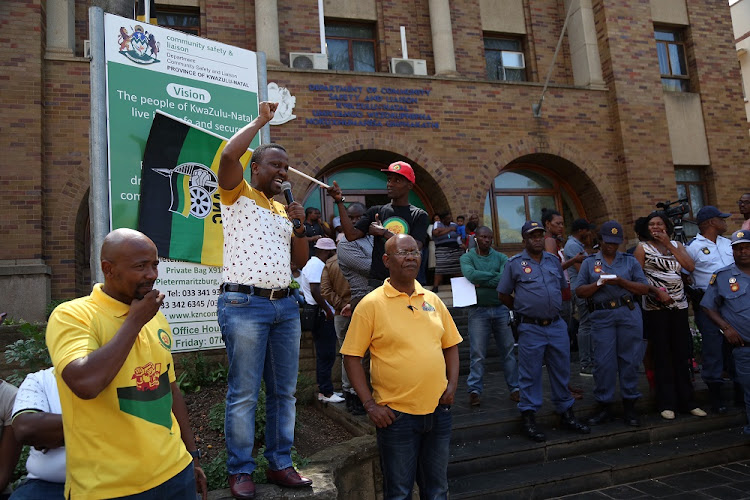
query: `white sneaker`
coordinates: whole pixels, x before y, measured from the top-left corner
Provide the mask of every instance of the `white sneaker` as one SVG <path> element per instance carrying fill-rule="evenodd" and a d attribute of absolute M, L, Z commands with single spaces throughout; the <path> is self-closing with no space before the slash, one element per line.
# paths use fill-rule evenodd
<path fill-rule="evenodd" d="M 675 415 L 674 411 L 670 410 L 663 410 L 660 414 L 662 418 L 663 418 L 667 420 L 671 420 L 675 419 Z"/>
<path fill-rule="evenodd" d="M 708 415 L 705 411 L 698 407 L 697 407 L 689 411 L 691 415 L 699 417 L 705 417 Z"/>
<path fill-rule="evenodd" d="M 343 397 L 343 392 L 335 392 L 335 390 L 333 394 L 340 397 Z"/>
<path fill-rule="evenodd" d="M 330 396 L 327 397 L 321 393 L 319 393 L 318 396 L 318 400 L 325 403 L 338 403 L 343 402 L 346 400 L 344 398 L 339 396 L 334 393 Z"/>

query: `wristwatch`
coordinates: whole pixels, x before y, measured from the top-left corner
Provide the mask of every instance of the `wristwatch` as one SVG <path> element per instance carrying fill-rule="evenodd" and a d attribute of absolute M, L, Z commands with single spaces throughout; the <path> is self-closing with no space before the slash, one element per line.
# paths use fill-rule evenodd
<path fill-rule="evenodd" d="M 343 195 L 340 200 L 336 201 L 336 203 L 345 203 L 346 199 Z"/>
<path fill-rule="evenodd" d="M 202 458 L 202 451 L 201 449 L 197 449 L 193 451 L 189 451 L 190 455 L 195 459 L 199 459 Z"/>

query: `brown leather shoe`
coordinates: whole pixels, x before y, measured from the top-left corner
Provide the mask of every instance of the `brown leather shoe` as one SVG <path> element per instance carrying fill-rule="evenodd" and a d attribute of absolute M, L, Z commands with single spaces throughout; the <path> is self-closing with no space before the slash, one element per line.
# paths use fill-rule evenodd
<path fill-rule="evenodd" d="M 229 479 L 230 490 L 232 495 L 235 499 L 254 499 L 256 494 L 256 489 L 251 474 L 243 473 L 231 475 L 230 474 Z"/>
<path fill-rule="evenodd" d="M 293 467 L 289 467 L 281 470 L 267 470 L 266 475 L 270 483 L 285 487 L 297 488 L 298 487 L 306 487 L 312 485 L 312 480 L 302 476 Z"/>
<path fill-rule="evenodd" d="M 509 399 L 514 402 L 516 403 L 520 402 L 520 390 L 513 391 L 510 395 Z"/>
<path fill-rule="evenodd" d="M 480 406 L 481 402 L 479 394 L 475 392 L 471 392 L 470 395 L 469 402 L 470 406 Z"/>

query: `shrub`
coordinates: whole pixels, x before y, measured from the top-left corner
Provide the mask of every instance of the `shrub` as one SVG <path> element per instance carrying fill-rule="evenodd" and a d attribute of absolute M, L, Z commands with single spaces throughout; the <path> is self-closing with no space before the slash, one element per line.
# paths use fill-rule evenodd
<path fill-rule="evenodd" d="M 20 339 L 6 347 L 5 354 L 6 363 L 18 363 L 22 369 L 15 370 L 6 380 L 14 385 L 19 386 L 27 374 L 52 366 L 50 356 L 45 341 L 45 332 L 43 326 L 29 323 L 23 323 L 18 330 L 27 338 Z"/>

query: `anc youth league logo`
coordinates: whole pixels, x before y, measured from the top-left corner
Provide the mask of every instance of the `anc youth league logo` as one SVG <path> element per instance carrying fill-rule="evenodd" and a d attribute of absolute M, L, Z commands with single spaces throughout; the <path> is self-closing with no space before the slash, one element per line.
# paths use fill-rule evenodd
<path fill-rule="evenodd" d="M 162 329 L 159 329 L 157 334 L 158 336 L 159 341 L 163 347 L 164 347 L 168 350 L 171 350 L 172 342 L 171 335 L 170 337 L 169 333 Z"/>
<path fill-rule="evenodd" d="M 129 32 L 124 26 L 120 28 L 118 35 L 117 42 L 119 45 L 119 52 L 128 59 L 138 64 L 152 64 L 160 61 L 157 58 L 160 46 L 153 33 L 144 30 L 142 26 L 138 24 Z"/>
<path fill-rule="evenodd" d="M 394 234 L 409 234 L 409 225 L 404 219 L 400 217 L 395 216 L 389 218 L 384 222 L 383 227 L 389 231 Z"/>
<path fill-rule="evenodd" d="M 153 171 L 170 179 L 171 193 L 171 202 L 169 211 L 180 214 L 187 218 L 191 215 L 200 219 L 205 219 L 210 213 L 212 206 L 212 196 L 218 188 L 218 179 L 215 173 L 205 165 L 195 162 L 186 162 L 172 169 L 154 168 Z"/>

